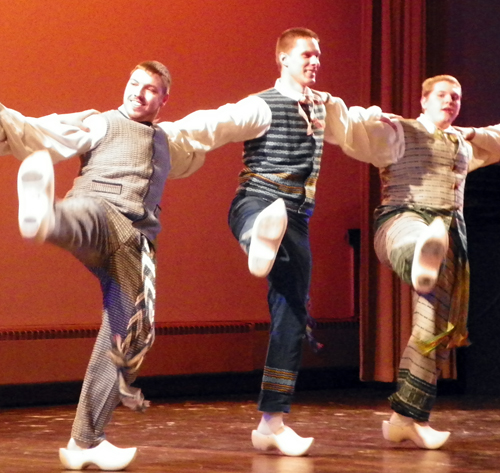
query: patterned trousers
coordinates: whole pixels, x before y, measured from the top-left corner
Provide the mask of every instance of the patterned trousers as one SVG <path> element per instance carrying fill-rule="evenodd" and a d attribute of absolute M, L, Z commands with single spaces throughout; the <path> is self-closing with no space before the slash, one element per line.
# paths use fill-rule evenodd
<path fill-rule="evenodd" d="M 271 319 L 269 342 L 258 405 L 259 410 L 265 412 L 289 412 L 302 357 L 302 350 L 308 318 L 307 307 L 312 265 L 307 221 L 293 212 L 288 212 L 288 226 L 280 247 L 275 263 L 268 277 L 268 303 Z M 229 216 L 229 223 L 233 233 L 243 248 L 247 248 L 250 242 L 247 236 L 258 214 L 271 203 L 256 197 L 236 197 L 232 204 Z"/>
<path fill-rule="evenodd" d="M 102 323 L 85 376 L 72 431 L 72 438 L 95 446 L 105 438 L 104 430 L 120 400 L 117 366 L 112 361 L 109 356 L 112 345 L 112 337 L 118 335 L 125 340 L 129 321 L 134 314 L 136 299 L 143 287 L 141 268 L 141 234 L 133 227 L 131 222 L 107 202 L 100 199 L 85 197 L 72 197 L 56 203 L 55 208 L 55 228 L 48 237 L 48 241 L 71 252 L 99 279 L 103 297 Z M 144 348 L 135 342 L 133 349 L 137 352 Z M 135 375 L 126 375 L 128 384 L 133 382 Z"/>
<path fill-rule="evenodd" d="M 449 330 L 449 321 L 457 324 L 466 322 L 462 319 L 466 316 L 468 297 L 468 278 L 467 265 L 464 255 L 463 242 L 450 216 L 447 223 L 453 226 L 449 233 L 449 247 L 434 290 L 431 294 L 414 294 L 411 335 L 400 361 L 397 392 L 390 397 L 391 409 L 403 415 L 424 422 L 428 420 L 436 398 L 436 389 L 437 379 L 443 364 L 449 357 L 449 345 L 440 342 L 434 350 L 426 352 L 422 350 L 422 342 L 428 341 Z M 411 283 L 411 269 L 416 242 L 433 217 L 422 215 L 416 212 L 408 211 L 391 217 L 378 228 L 375 235 L 375 250 L 380 261 L 393 269 L 403 281 Z M 465 305 L 465 314 L 461 306 L 462 301 Z"/>

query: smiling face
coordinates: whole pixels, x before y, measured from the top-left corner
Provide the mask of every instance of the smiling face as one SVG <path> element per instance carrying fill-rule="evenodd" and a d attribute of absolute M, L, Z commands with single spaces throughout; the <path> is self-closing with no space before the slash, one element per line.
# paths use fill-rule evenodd
<path fill-rule="evenodd" d="M 421 102 L 423 113 L 428 118 L 440 129 L 445 129 L 450 126 L 459 114 L 461 105 L 461 97 L 462 93 L 461 89 L 457 84 L 445 80 L 435 83 L 433 88 L 426 96 L 422 97 Z"/>
<path fill-rule="evenodd" d="M 168 94 L 160 76 L 140 68 L 133 71 L 126 86 L 124 94 L 123 103 L 126 111 L 130 119 L 135 121 L 142 122 L 144 121 L 153 122 L 157 115 L 160 109 L 164 106 L 168 99 Z"/>
<path fill-rule="evenodd" d="M 312 86 L 316 81 L 316 77 L 320 66 L 320 62 L 319 58 L 321 53 L 318 41 L 314 38 L 297 38 L 292 49 L 287 52 L 281 52 L 279 58 L 281 65 L 281 79 L 293 88 L 302 92 L 304 88 Z"/>

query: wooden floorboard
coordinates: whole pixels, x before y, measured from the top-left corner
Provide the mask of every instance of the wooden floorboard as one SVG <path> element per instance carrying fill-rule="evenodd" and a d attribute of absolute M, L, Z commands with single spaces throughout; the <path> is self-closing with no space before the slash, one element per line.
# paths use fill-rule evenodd
<path fill-rule="evenodd" d="M 395 445 L 384 441 L 381 435 L 381 422 L 390 416 L 385 391 L 367 389 L 300 392 L 287 421 L 301 436 L 314 436 L 316 440 L 309 457 L 295 458 L 254 451 L 250 443 L 250 432 L 257 425 L 259 418 L 253 394 L 223 398 L 173 399 L 153 402 L 146 414 L 136 414 L 123 408 L 118 408 L 108 431 L 108 440 L 121 447 L 139 446 L 139 455 L 128 471 L 134 472 L 191 473 L 233 472 L 270 473 L 317 473 L 348 472 L 375 473 L 464 473 L 500 471 L 500 402 L 495 398 L 458 395 L 440 396 L 432 420 L 434 428 L 452 431 L 449 442 L 439 451 L 420 450 L 408 442 Z M 67 442 L 75 409 L 74 405 L 5 409 L 0 411 L 0 473 L 61 472 L 57 450 Z"/>

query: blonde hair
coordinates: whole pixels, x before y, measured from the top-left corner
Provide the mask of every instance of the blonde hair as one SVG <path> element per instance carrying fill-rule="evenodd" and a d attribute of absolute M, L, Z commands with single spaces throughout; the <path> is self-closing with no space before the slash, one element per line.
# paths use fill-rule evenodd
<path fill-rule="evenodd" d="M 439 82 L 446 81 L 455 85 L 462 89 L 461 85 L 458 80 L 454 77 L 450 75 L 438 75 L 433 77 L 427 78 L 422 84 L 422 97 L 427 97 L 433 90 L 435 84 Z"/>

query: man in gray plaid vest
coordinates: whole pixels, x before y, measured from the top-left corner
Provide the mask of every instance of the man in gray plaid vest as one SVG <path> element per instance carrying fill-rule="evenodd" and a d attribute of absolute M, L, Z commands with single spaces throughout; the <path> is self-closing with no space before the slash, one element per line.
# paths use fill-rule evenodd
<path fill-rule="evenodd" d="M 168 69 L 158 61 L 148 61 L 138 65 L 132 72 L 125 90 L 123 104 L 116 110 L 91 115 L 84 120 L 85 130 L 64 123 L 64 117 L 53 115 L 33 120 L 0 105 L 0 154 L 12 154 L 23 161 L 18 174 L 19 226 L 23 238 L 41 242 L 46 241 L 66 249 L 81 261 L 100 281 L 104 302 L 102 323 L 85 377 L 70 440 L 66 448 L 60 448 L 60 460 L 67 469 L 79 470 L 93 464 L 103 470 L 119 470 L 127 467 L 136 456 L 136 448 L 119 448 L 106 441 L 104 431 L 119 401 L 135 410 L 143 410 L 148 406 L 139 390 L 130 386 L 146 352 L 154 341 L 155 243 L 160 227 L 160 203 L 166 179 L 170 172 L 177 177 L 189 175 L 203 163 L 204 153 L 187 153 L 154 122 L 160 110 L 167 102 L 171 79 Z M 72 188 L 62 200 L 54 203 L 54 185 L 53 162 L 81 154 L 81 168 Z"/>

